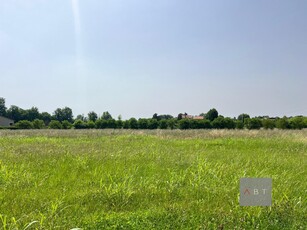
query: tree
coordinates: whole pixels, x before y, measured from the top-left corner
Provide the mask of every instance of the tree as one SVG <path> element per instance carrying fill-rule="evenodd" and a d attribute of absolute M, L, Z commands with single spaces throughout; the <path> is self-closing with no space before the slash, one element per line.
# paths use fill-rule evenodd
<path fill-rule="evenodd" d="M 86 125 L 86 127 L 90 129 L 94 129 L 95 127 L 95 122 L 91 120 L 89 120 Z"/>
<path fill-rule="evenodd" d="M 24 110 L 23 110 L 17 106 L 13 105 L 7 110 L 7 117 L 15 121 L 15 122 L 19 122 L 18 121 L 22 120 L 23 116 Z"/>
<path fill-rule="evenodd" d="M 163 119 L 159 121 L 159 128 L 162 129 L 167 129 L 168 125 L 168 123 L 166 119 Z"/>
<path fill-rule="evenodd" d="M 153 119 L 154 119 L 158 120 L 159 118 L 158 119 L 158 115 L 159 114 L 155 113 L 152 118 Z"/>
<path fill-rule="evenodd" d="M 114 119 L 111 119 L 107 120 L 107 127 L 111 129 L 115 129 L 116 127 L 116 120 Z"/>
<path fill-rule="evenodd" d="M 62 121 L 62 128 L 65 129 L 71 129 L 73 125 L 69 122 L 69 121 L 66 120 Z"/>
<path fill-rule="evenodd" d="M 87 127 L 87 126 L 86 122 L 85 122 L 81 120 L 78 119 L 74 121 L 76 122 L 73 123 L 73 127 L 76 129 L 86 129 Z"/>
<path fill-rule="evenodd" d="M 99 129 L 103 129 L 107 128 L 108 124 L 108 122 L 106 120 L 102 119 L 97 119 L 95 123 L 96 128 Z"/>
<path fill-rule="evenodd" d="M 148 128 L 151 129 L 157 129 L 159 125 L 158 121 L 155 119 L 149 119 Z"/>
<path fill-rule="evenodd" d="M 122 129 L 123 127 L 123 121 L 120 119 L 119 118 L 116 122 L 116 128 L 118 129 Z"/>
<path fill-rule="evenodd" d="M 80 120 L 86 122 L 87 122 L 87 118 L 82 114 L 78 114 L 80 115 L 77 115 L 76 120 Z"/>
<path fill-rule="evenodd" d="M 262 121 L 262 125 L 264 128 L 265 129 L 274 129 L 275 127 L 275 121 L 271 119 L 263 119 Z"/>
<path fill-rule="evenodd" d="M 36 119 L 31 123 L 33 124 L 33 128 L 36 129 L 43 129 L 45 126 L 45 124 L 43 120 Z"/>
<path fill-rule="evenodd" d="M 92 111 L 88 113 L 88 120 L 91 121 L 95 122 L 98 118 L 97 112 L 96 114 L 94 111 Z"/>
<path fill-rule="evenodd" d="M 219 116 L 211 122 L 213 128 L 216 129 L 221 129 L 225 128 L 225 121 L 223 116 Z"/>
<path fill-rule="evenodd" d="M 0 97 L 0 116 L 6 116 L 6 111 L 7 109 L 5 105 L 5 98 Z"/>
<path fill-rule="evenodd" d="M 26 120 L 22 120 L 18 122 L 15 124 L 15 126 L 16 128 L 21 129 L 33 129 L 33 125 L 32 122 Z"/>
<path fill-rule="evenodd" d="M 31 121 L 34 121 L 36 119 L 40 119 L 40 115 L 39 111 L 37 107 L 32 107 L 31 109 L 25 110 L 24 116 L 25 115 L 24 119 Z"/>
<path fill-rule="evenodd" d="M 113 118 L 112 117 L 111 114 L 107 111 L 105 112 L 103 112 L 103 114 L 101 118 L 105 120 L 109 120 Z"/>
<path fill-rule="evenodd" d="M 176 124 L 177 120 L 175 118 L 167 120 L 167 124 L 170 129 L 175 129 L 176 128 Z"/>
<path fill-rule="evenodd" d="M 66 108 L 59 108 L 54 111 L 54 113 L 55 119 L 61 122 L 65 120 L 69 121 L 71 124 L 73 121 L 73 115 L 72 110 L 68 107 L 64 107 Z"/>
<path fill-rule="evenodd" d="M 303 129 L 305 125 L 304 122 L 304 120 L 302 116 L 295 116 L 297 117 L 293 117 L 289 119 L 289 123 L 291 128 L 294 129 Z"/>
<path fill-rule="evenodd" d="M 244 122 L 245 119 L 249 119 L 251 117 L 247 114 L 243 113 L 239 115 L 237 119 L 240 121 Z"/>
<path fill-rule="evenodd" d="M 276 123 L 276 127 L 280 129 L 289 129 L 290 127 L 290 125 L 287 117 L 284 116 L 283 118 L 277 119 Z"/>
<path fill-rule="evenodd" d="M 249 118 L 251 119 L 246 119 L 244 123 L 245 123 L 247 128 L 250 129 L 259 129 L 263 126 L 262 125 L 261 119 L 257 118 Z"/>
<path fill-rule="evenodd" d="M 148 129 L 149 125 L 149 124 L 148 120 L 144 118 L 140 118 L 138 121 L 138 128 L 141 129 Z"/>
<path fill-rule="evenodd" d="M 204 120 L 198 120 L 198 124 L 199 128 L 206 129 L 211 129 L 212 127 L 210 121 L 206 119 L 202 119 Z"/>
<path fill-rule="evenodd" d="M 57 120 L 51 120 L 49 124 L 49 128 L 52 129 L 62 129 L 62 124 Z"/>
<path fill-rule="evenodd" d="M 205 117 L 207 119 L 210 121 L 212 121 L 218 117 L 218 111 L 214 108 L 212 109 L 210 109 L 207 113 Z"/>
<path fill-rule="evenodd" d="M 40 115 L 41 118 L 44 122 L 47 127 L 52 119 L 52 116 L 47 112 L 42 112 Z"/>
<path fill-rule="evenodd" d="M 130 118 L 129 121 L 129 128 L 132 129 L 138 129 L 138 123 L 136 119 L 134 118 Z"/>
<path fill-rule="evenodd" d="M 179 122 L 179 128 L 182 129 L 190 129 L 190 120 L 188 119 L 181 119 Z"/>

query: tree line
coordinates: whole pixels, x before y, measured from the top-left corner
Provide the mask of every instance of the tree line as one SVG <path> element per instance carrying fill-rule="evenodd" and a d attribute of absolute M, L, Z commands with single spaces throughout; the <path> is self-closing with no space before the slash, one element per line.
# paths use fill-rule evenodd
<path fill-rule="evenodd" d="M 246 129 L 258 129 L 262 128 L 267 129 L 272 129 L 276 128 L 281 129 L 300 129 L 307 128 L 307 117 L 303 116 L 287 117 L 278 118 L 278 117 L 271 118 L 266 116 L 251 117 L 247 114 L 241 114 L 237 117 L 232 118 L 219 115 L 218 111 L 215 108 L 211 109 L 206 113 L 202 113 L 198 116 L 204 119 L 194 119 L 186 114 L 188 113 L 179 113 L 177 117 L 173 117 L 172 115 L 159 115 L 155 113 L 151 118 L 131 118 L 127 120 L 122 120 L 121 115 L 115 120 L 107 110 L 100 116 L 94 111 L 89 112 L 86 116 L 82 115 L 78 115 L 74 118 L 72 109 L 68 107 L 58 108 L 51 114 L 47 112 L 42 112 L 42 114 L 36 106 L 29 109 L 23 109 L 17 106 L 13 105 L 6 109 L 5 98 L 0 98 L 0 115 L 14 120 L 15 123 L 13 127 L 8 127 L 11 129 L 43 129 L 47 128 L 52 129 L 122 129 Z"/>

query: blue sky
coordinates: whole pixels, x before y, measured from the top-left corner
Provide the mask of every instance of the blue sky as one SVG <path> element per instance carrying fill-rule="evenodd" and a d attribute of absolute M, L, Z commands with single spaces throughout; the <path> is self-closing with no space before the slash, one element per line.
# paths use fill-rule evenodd
<path fill-rule="evenodd" d="M 197 115 L 214 107 L 223 115 L 232 117 L 244 112 L 253 116 L 258 115 L 280 116 L 287 115 L 307 115 L 307 0 L 248 0 L 193 0 L 189 1 L 181 0 L 23 0 L 2 1 L 0 4 L 0 97 L 6 98 L 7 106 L 16 105 L 26 109 L 36 105 L 42 111 L 52 112 L 59 107 L 70 106 L 75 114 L 85 114 L 93 110 L 100 114 L 104 111 L 108 111 L 116 118 L 120 113 L 124 118 L 137 117 L 151 117 L 154 113 L 176 115 L 181 112 Z"/>

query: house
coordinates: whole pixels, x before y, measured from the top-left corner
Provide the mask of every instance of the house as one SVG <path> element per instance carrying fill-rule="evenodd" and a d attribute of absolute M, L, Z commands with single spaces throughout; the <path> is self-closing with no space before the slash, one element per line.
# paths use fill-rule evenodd
<path fill-rule="evenodd" d="M 8 118 L 1 116 L 0 117 L 0 127 L 9 127 L 14 125 L 14 120 L 12 120 Z"/>
<path fill-rule="evenodd" d="M 194 116 L 193 119 L 196 120 L 203 120 L 205 118 L 202 116 Z"/>

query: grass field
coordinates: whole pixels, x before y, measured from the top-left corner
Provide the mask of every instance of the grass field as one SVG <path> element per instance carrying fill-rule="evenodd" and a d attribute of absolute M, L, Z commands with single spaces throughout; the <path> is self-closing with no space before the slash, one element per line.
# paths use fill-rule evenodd
<path fill-rule="evenodd" d="M 79 130 L 4 131 L 0 132 L 0 229 L 70 229 L 74 228 L 91 229 L 307 229 L 307 207 L 306 203 L 307 183 L 307 130 L 296 131 L 266 130 L 255 131 L 239 130 L 203 130 L 197 131 L 163 130 L 146 131 L 112 130 Z M 273 205 L 269 207 L 239 207 L 239 181 L 240 177 L 273 177 Z"/>

